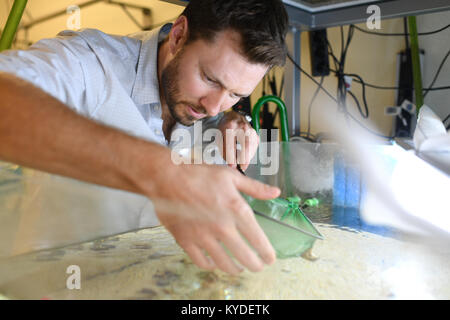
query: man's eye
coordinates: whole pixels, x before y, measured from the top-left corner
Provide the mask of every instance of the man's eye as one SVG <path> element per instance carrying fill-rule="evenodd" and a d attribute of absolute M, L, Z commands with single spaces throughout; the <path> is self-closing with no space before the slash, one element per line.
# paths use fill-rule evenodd
<path fill-rule="evenodd" d="M 206 75 L 204 75 L 204 76 L 207 81 L 207 82 L 214 83 L 215 83 L 215 81 L 211 79 L 211 78 Z"/>
<path fill-rule="evenodd" d="M 230 94 L 231 99 L 236 100 L 235 104 L 236 103 L 238 103 L 242 101 L 243 99 L 243 98 L 234 94 Z"/>

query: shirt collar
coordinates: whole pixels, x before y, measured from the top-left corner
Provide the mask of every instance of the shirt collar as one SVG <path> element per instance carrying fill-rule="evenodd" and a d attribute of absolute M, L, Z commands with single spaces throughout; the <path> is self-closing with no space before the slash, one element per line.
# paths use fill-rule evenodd
<path fill-rule="evenodd" d="M 134 102 L 138 105 L 153 103 L 161 104 L 160 101 L 159 91 L 158 68 L 158 44 L 167 36 L 173 24 L 169 23 L 153 30 L 136 34 L 133 37 L 141 40 L 142 42 L 140 50 L 136 76 L 131 95 Z"/>

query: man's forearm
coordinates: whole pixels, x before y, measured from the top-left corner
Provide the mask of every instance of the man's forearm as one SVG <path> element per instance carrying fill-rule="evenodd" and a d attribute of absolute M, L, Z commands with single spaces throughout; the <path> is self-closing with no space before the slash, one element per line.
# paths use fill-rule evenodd
<path fill-rule="evenodd" d="M 146 175 L 151 176 L 153 172 L 158 173 L 160 167 L 170 165 L 170 149 L 128 135 L 120 131 L 95 122 L 77 114 L 62 103 L 31 84 L 8 74 L 0 73 L 0 159 L 33 168 L 82 180 L 98 184 L 139 193 L 143 193 L 137 181 L 141 175 L 139 171 L 145 162 Z M 146 186 L 146 195 L 153 187 L 150 180 Z"/>

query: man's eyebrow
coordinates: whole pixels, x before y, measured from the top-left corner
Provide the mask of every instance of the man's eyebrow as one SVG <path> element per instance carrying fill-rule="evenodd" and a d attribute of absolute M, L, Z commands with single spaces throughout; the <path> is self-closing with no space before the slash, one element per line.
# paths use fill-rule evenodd
<path fill-rule="evenodd" d="M 204 67 L 203 69 L 202 65 L 200 68 L 202 73 L 203 73 L 212 81 L 216 83 L 226 90 L 230 91 L 223 83 L 223 82 L 212 75 L 208 72 L 207 73 Z M 234 95 L 240 98 L 245 98 L 250 96 L 250 94 L 241 94 L 233 92 Z"/>

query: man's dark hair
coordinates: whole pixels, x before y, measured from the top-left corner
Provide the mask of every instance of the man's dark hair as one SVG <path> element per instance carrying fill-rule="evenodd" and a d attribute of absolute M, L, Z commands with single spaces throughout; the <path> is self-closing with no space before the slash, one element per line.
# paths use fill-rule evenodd
<path fill-rule="evenodd" d="M 241 47 L 243 55 L 252 63 L 258 63 L 270 66 L 280 66 L 284 65 L 286 57 L 286 50 L 285 39 L 287 31 L 288 19 L 283 3 L 279 0 L 191 0 L 185 9 L 182 14 L 188 19 L 188 38 L 186 44 L 199 39 L 209 41 L 213 41 L 216 34 L 221 31 L 228 30 L 232 30 L 238 32 L 241 36 Z"/>

